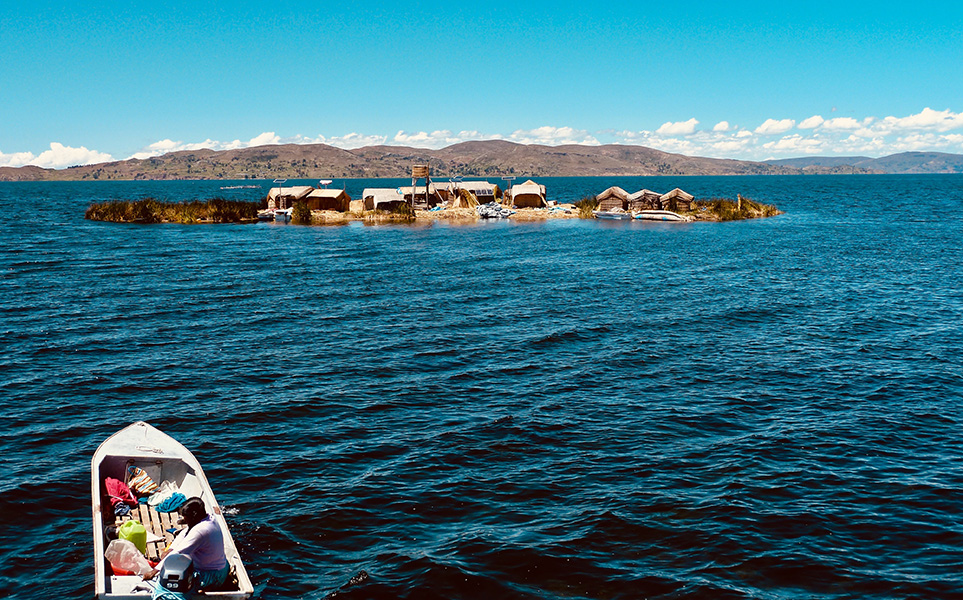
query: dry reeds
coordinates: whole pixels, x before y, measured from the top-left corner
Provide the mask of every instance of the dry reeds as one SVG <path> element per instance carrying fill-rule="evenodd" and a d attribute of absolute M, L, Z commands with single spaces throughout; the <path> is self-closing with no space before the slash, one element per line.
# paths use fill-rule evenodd
<path fill-rule="evenodd" d="M 149 197 L 140 200 L 126 201 L 118 200 L 93 204 L 85 211 L 85 218 L 89 220 L 113 222 L 150 224 L 155 223 L 181 223 L 185 224 L 202 222 L 225 223 L 234 223 L 257 219 L 259 203 L 229 200 L 222 198 L 214 198 L 204 201 L 195 200 L 176 203 L 166 202 Z"/>
<path fill-rule="evenodd" d="M 699 199 L 694 202 L 692 212 L 695 212 L 697 217 L 721 221 L 739 220 L 774 216 L 781 213 L 775 206 L 760 203 L 738 195 L 737 200 L 722 198 L 711 198 Z"/>

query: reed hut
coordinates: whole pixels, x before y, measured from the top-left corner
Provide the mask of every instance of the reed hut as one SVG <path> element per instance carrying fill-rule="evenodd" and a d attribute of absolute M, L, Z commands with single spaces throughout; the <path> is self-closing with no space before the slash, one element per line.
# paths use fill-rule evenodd
<path fill-rule="evenodd" d="M 348 211 L 350 207 L 351 198 L 344 190 L 332 189 L 315 189 L 308 194 L 305 199 L 307 205 L 310 210 L 328 210 L 342 212 Z"/>
<path fill-rule="evenodd" d="M 675 212 L 685 212 L 691 210 L 692 203 L 694 199 L 694 196 L 678 188 L 676 188 L 665 194 L 660 197 L 663 210 L 669 210 Z"/>
<path fill-rule="evenodd" d="M 510 189 L 512 204 L 516 207 L 522 208 L 529 207 L 542 207 L 547 206 L 545 186 L 536 183 L 530 179 L 521 184 L 513 185 Z"/>
<path fill-rule="evenodd" d="M 602 211 L 609 211 L 617 209 L 626 210 L 628 201 L 629 194 L 623 189 L 617 186 L 612 186 L 596 196 L 596 200 L 598 203 L 597 210 Z"/>
<path fill-rule="evenodd" d="M 365 210 L 391 210 L 407 202 L 398 188 L 365 188 L 362 194 Z"/>
<path fill-rule="evenodd" d="M 416 186 L 413 188 L 409 186 L 399 188 L 400 192 L 407 202 L 412 202 L 412 190 L 414 190 L 413 206 L 420 206 L 433 207 L 446 201 L 450 200 L 451 196 L 450 184 L 446 183 L 437 184 L 431 181 L 427 186 Z"/>
<path fill-rule="evenodd" d="M 627 210 L 661 210 L 662 206 L 661 201 L 661 194 L 647 189 L 643 189 L 628 196 Z"/>
<path fill-rule="evenodd" d="M 270 189 L 267 198 L 267 205 L 268 209 L 286 209 L 292 207 L 295 202 L 303 200 L 309 195 L 314 188 L 307 186 L 294 186 L 292 187 L 279 187 Z"/>
<path fill-rule="evenodd" d="M 460 190 L 465 190 L 470 192 L 476 198 L 478 203 L 483 204 L 496 201 L 500 194 L 500 190 L 498 186 L 485 181 L 465 181 L 454 183 L 454 189 L 456 193 Z"/>

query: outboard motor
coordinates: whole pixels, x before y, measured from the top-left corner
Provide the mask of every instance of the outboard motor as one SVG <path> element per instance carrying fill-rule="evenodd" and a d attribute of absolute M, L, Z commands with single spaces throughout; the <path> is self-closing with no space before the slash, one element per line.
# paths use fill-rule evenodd
<path fill-rule="evenodd" d="M 182 593 L 186 593 L 190 591 L 194 582 L 194 570 L 192 561 L 188 556 L 177 553 L 172 553 L 165 558 L 164 563 L 159 574 L 159 582 L 165 589 L 176 592 Z"/>

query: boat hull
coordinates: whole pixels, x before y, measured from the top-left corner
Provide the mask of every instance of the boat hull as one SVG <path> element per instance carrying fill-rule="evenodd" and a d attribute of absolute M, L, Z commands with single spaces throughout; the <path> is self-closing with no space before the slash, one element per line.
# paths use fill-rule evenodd
<path fill-rule="evenodd" d="M 225 553 L 238 582 L 236 590 L 205 592 L 205 596 L 225 600 L 238 600 L 250 598 L 253 593 L 253 587 L 209 483 L 197 459 L 177 441 L 144 422 L 137 422 L 116 433 L 101 444 L 91 460 L 92 519 L 95 581 L 95 597 L 113 600 L 141 600 L 152 597 L 149 591 L 134 591 L 141 579 L 138 575 L 114 575 L 104 555 L 106 544 L 104 531 L 106 525 L 115 524 L 110 505 L 104 505 L 105 497 L 104 478 L 111 477 L 123 480 L 126 469 L 131 464 L 145 469 L 157 483 L 164 481 L 173 481 L 184 495 L 197 496 L 203 500 L 208 512 L 221 528 L 224 537 Z"/>
<path fill-rule="evenodd" d="M 610 220 L 631 220 L 632 216 L 630 213 L 620 212 L 594 211 L 593 214 L 597 219 Z"/>
<path fill-rule="evenodd" d="M 690 220 L 686 217 L 671 211 L 661 210 L 648 210 L 635 213 L 634 218 L 638 220 L 666 221 L 675 222 L 686 222 Z"/>

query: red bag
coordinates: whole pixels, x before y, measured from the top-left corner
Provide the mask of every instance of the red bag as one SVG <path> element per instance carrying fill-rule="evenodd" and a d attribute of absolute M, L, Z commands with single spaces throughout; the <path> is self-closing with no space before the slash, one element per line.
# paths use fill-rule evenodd
<path fill-rule="evenodd" d="M 138 502 L 126 484 L 120 480 L 109 477 L 105 479 L 105 486 L 110 499 L 111 506 L 114 507 L 121 503 L 126 503 L 133 507 L 137 506 Z"/>

